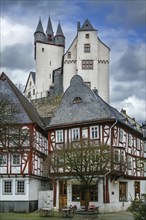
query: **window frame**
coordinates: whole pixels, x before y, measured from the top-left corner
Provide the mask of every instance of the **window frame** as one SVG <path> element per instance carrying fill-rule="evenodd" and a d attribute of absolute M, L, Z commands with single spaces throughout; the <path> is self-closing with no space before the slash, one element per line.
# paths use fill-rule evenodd
<path fill-rule="evenodd" d="M 90 139 L 98 139 L 99 137 L 99 127 L 97 126 L 91 126 L 90 129 Z M 96 129 L 97 129 L 97 130 L 96 131 Z"/>
<path fill-rule="evenodd" d="M 3 180 L 3 194 L 8 195 L 12 195 L 13 193 L 13 189 L 12 186 L 13 188 L 13 184 L 12 180 Z M 7 190 L 10 186 L 10 190 L 6 191 L 6 186 L 7 188 Z M 7 187 L 6 184 L 6 183 L 10 183 L 9 187 L 8 185 Z"/>
<path fill-rule="evenodd" d="M 56 143 L 62 143 L 63 141 L 63 130 L 56 130 L 55 134 L 56 138 Z"/>
<path fill-rule="evenodd" d="M 6 166 L 7 164 L 7 154 L 0 154 L 0 166 Z"/>
<path fill-rule="evenodd" d="M 21 194 L 22 195 L 22 194 L 25 194 L 25 180 L 16 180 L 16 194 L 19 194 L 20 195 Z M 21 186 L 21 184 L 19 185 L 19 183 L 23 183 L 23 185 Z M 21 188 L 21 187 L 23 187 Z M 22 190 L 22 189 L 24 189 Z M 19 190 L 18 190 L 19 189 Z"/>
<path fill-rule="evenodd" d="M 82 69 L 85 70 L 93 70 L 93 60 L 82 60 Z"/>
<path fill-rule="evenodd" d="M 90 48 L 91 50 L 90 45 L 90 44 L 84 44 L 84 53 L 90 53 Z"/>
<path fill-rule="evenodd" d="M 12 155 L 12 165 L 15 166 L 20 166 L 21 164 L 21 158 L 20 154 L 16 153 L 15 153 L 13 154 Z M 16 157 L 16 158 L 15 159 L 15 157 Z M 16 160 L 16 161 L 15 162 L 15 160 Z"/>
<path fill-rule="evenodd" d="M 80 140 L 80 129 L 78 128 L 72 128 L 71 131 L 71 137 L 72 141 L 76 141 Z"/>

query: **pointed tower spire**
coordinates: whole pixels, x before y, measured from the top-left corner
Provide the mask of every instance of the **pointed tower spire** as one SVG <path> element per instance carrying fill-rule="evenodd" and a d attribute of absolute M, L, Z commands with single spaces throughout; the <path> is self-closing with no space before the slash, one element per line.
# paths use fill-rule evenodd
<path fill-rule="evenodd" d="M 41 18 L 39 18 L 39 21 L 35 32 L 34 33 L 34 40 L 35 42 L 38 41 L 46 42 L 46 38 L 43 28 L 41 20 Z"/>
<path fill-rule="evenodd" d="M 48 41 L 53 41 L 54 37 L 53 35 L 54 35 L 51 21 L 50 16 L 49 17 L 47 27 L 46 33 Z"/>
<path fill-rule="evenodd" d="M 55 44 L 58 45 L 65 47 L 65 39 L 61 26 L 59 21 L 58 25 L 55 38 Z"/>
<path fill-rule="evenodd" d="M 59 21 L 56 33 L 56 37 L 57 36 L 59 35 L 64 36 L 60 23 Z"/>
<path fill-rule="evenodd" d="M 42 25 L 41 18 L 40 18 L 36 29 L 35 33 L 38 32 L 44 33 L 43 26 Z"/>

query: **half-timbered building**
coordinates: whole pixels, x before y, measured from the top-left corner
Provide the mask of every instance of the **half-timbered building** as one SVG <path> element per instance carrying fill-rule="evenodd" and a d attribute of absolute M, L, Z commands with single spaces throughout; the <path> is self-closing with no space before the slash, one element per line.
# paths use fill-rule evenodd
<path fill-rule="evenodd" d="M 82 78 L 78 75 L 75 75 L 71 80 L 70 85 L 64 94 L 59 107 L 55 112 L 50 122 L 47 127 L 48 131 L 49 154 L 53 156 L 53 152 L 57 150 L 61 152 L 66 148 L 74 148 L 78 149 L 81 143 L 85 146 L 97 148 L 104 146 L 109 146 L 110 150 L 109 155 L 111 158 L 110 166 L 107 166 L 106 172 L 101 173 L 91 181 L 90 196 L 90 205 L 99 206 L 99 212 L 113 212 L 127 209 L 130 205 L 131 199 L 142 198 L 142 196 L 146 191 L 146 150 L 143 145 L 141 128 L 137 123 L 133 123 L 129 118 L 125 116 L 124 112 L 120 113 L 114 108 L 108 104 L 98 95 L 98 91 L 96 89 L 92 90 L 84 83 Z M 61 167 L 60 168 L 58 158 L 50 164 L 50 175 L 52 178 L 54 186 L 54 205 L 59 209 L 65 206 L 75 205 L 79 208 L 85 204 L 85 192 L 80 183 L 72 173 L 70 173 L 68 167 Z M 62 158 L 61 164 L 65 164 L 65 158 Z M 98 170 L 94 171 L 98 174 Z"/>
<path fill-rule="evenodd" d="M 36 210 L 38 207 L 38 191 L 41 190 L 49 189 L 49 181 L 47 177 L 47 172 L 43 164 L 43 160 L 44 161 L 48 154 L 48 145 L 47 134 L 44 130 L 44 125 L 41 119 L 36 111 L 33 107 L 28 101 L 21 93 L 3 72 L 0 76 L 0 212 L 28 212 Z"/>

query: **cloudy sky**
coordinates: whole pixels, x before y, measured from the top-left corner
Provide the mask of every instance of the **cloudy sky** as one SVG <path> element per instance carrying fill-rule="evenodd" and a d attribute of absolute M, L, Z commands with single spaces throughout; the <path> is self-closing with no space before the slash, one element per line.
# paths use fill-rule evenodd
<path fill-rule="evenodd" d="M 139 123 L 146 121 L 146 106 L 145 102 L 146 98 L 146 0 L 71 0 L 73 1 L 65 0 L 0 0 L 0 49 L 1 53 L 0 58 L 0 73 L 4 71 L 15 84 L 25 84 L 30 71 L 34 71 L 33 36 L 40 16 L 45 32 L 49 15 L 50 15 L 54 31 L 55 33 L 56 31 L 58 21 L 60 21 L 66 40 L 66 50 L 76 36 L 77 22 L 80 21 L 82 25 L 86 18 L 88 18 L 94 28 L 98 30 L 99 38 L 111 49 L 110 56 L 110 104 L 119 110 L 125 109 L 130 116 L 135 118 Z"/>

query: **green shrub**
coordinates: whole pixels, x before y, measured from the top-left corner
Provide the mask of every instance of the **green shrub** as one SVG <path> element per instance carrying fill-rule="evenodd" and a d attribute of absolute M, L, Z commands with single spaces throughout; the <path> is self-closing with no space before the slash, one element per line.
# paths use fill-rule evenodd
<path fill-rule="evenodd" d="M 145 203 L 140 200 L 136 201 L 138 200 L 133 200 L 135 201 L 132 201 L 130 209 L 131 212 L 133 213 L 134 217 L 135 220 L 146 220 L 146 203 Z"/>

